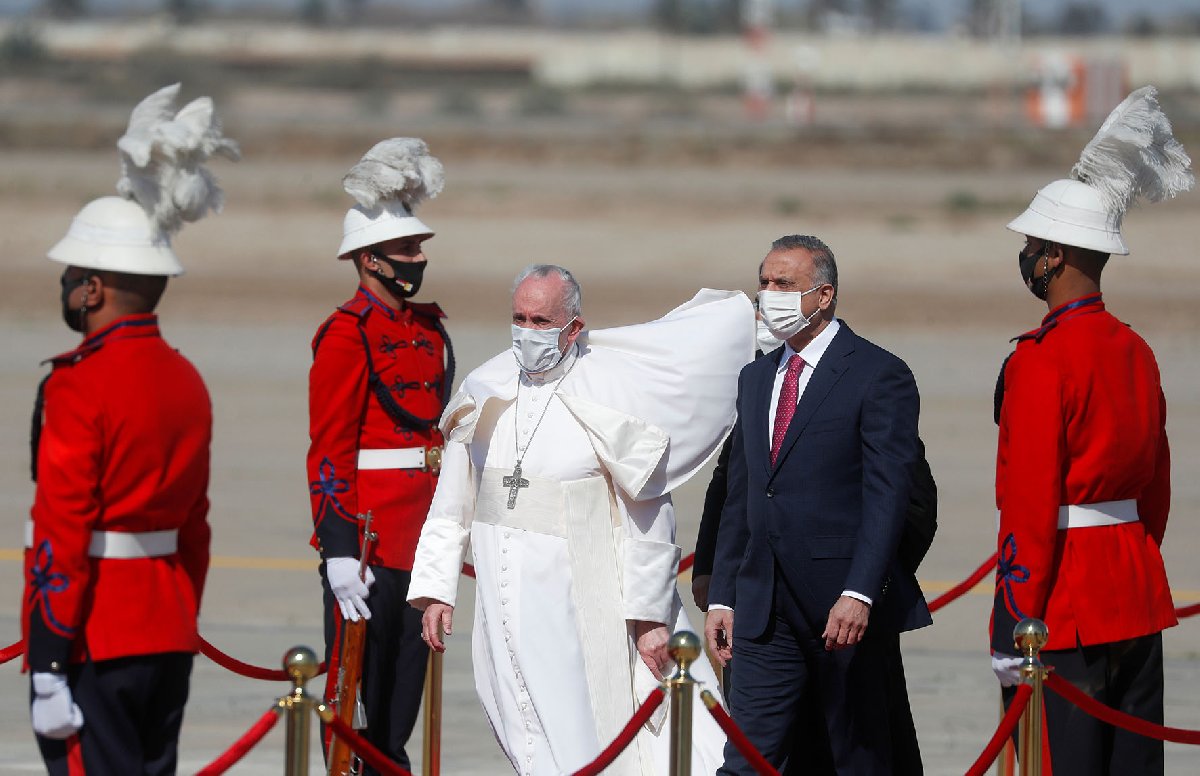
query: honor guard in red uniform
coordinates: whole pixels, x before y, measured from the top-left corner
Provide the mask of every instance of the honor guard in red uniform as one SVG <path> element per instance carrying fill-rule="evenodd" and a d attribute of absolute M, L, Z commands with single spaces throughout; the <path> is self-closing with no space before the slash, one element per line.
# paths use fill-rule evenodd
<path fill-rule="evenodd" d="M 154 311 L 169 277 L 183 274 L 168 238 L 182 222 L 195 220 L 219 203 L 219 189 L 198 163 L 215 150 L 236 156 L 236 146 L 220 136 L 210 100 L 201 97 L 174 115 L 177 85 L 156 92 L 139 105 L 121 142 L 124 174 L 117 188 L 125 197 L 103 197 L 84 206 L 48 257 L 67 266 L 61 276 L 62 315 L 68 327 L 85 335 L 80 347 L 49 360 L 53 369 L 40 387 L 34 416 L 33 459 L 36 496 L 27 530 L 23 614 L 27 666 L 32 672 L 31 722 L 49 773 L 121 776 L 175 773 L 178 738 L 194 654 L 200 648 L 197 620 L 209 559 L 208 488 L 212 405 L 197 369 L 162 339 Z M 191 169 L 177 167 L 174 160 L 191 155 Z"/>
<path fill-rule="evenodd" d="M 1007 226 L 1027 238 L 1018 263 L 1024 283 L 1050 309 L 1038 329 L 1022 334 L 1001 372 L 996 407 L 999 432 L 996 483 L 999 557 L 992 622 L 993 667 L 1006 688 L 1019 682 L 1012 629 L 1023 618 L 1039 618 L 1046 623 L 1050 637 L 1040 657 L 1055 673 L 1109 706 L 1160 725 L 1163 720 L 1162 630 L 1177 623 L 1161 552 L 1170 504 L 1170 465 L 1163 394 L 1158 366 L 1148 344 L 1106 309 L 1099 282 L 1110 254 L 1129 254 L 1119 227 L 1130 202 L 1140 194 L 1154 201 L 1192 187 L 1191 164 L 1158 106 L 1152 86 L 1132 94 L 1114 111 L 1073 170 L 1073 179 L 1054 181 L 1039 191 L 1026 211 Z M 1058 775 L 1163 774 L 1162 743 L 1100 723 L 1054 693 L 1045 694 L 1046 732 L 1053 771 Z"/>
<path fill-rule="evenodd" d="M 435 490 L 443 441 L 436 425 L 451 390 L 454 359 L 438 305 L 413 302 L 427 264 L 422 245 L 434 232 L 413 214 L 414 205 L 442 190 L 443 168 L 421 140 L 397 137 L 377 144 L 344 178 L 344 187 L 359 203 L 347 212 L 338 257 L 353 264 L 359 285 L 356 293 L 320 326 L 312 343 L 314 359 L 309 380 L 310 434 L 307 468 L 314 526 L 313 546 L 321 553 L 326 623 L 326 654 L 330 666 L 327 698 L 333 695 L 341 656 L 337 653 L 343 621 L 368 618 L 361 687 L 367 739 L 407 769 L 410 762 L 405 749 L 419 711 L 428 651 L 421 639 L 421 613 L 407 604 L 406 596 L 417 540 Z M 376 541 L 370 547 L 365 581 L 359 575 L 364 516 L 370 513 Z"/>

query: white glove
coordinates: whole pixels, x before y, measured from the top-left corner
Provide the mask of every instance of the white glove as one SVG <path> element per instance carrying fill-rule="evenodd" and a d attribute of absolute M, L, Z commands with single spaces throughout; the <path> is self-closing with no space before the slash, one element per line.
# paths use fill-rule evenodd
<path fill-rule="evenodd" d="M 79 706 L 75 704 L 65 676 L 61 674 L 45 672 L 36 672 L 31 675 L 34 697 L 31 708 L 32 727 L 35 733 L 46 738 L 61 740 L 69 738 L 83 726 L 84 720 Z"/>
<path fill-rule="evenodd" d="M 1023 681 L 1023 676 L 1020 670 L 1023 658 L 1000 653 L 993 653 L 991 657 L 992 669 L 1000 683 L 1004 687 L 1010 687 L 1020 685 Z"/>
<path fill-rule="evenodd" d="M 356 622 L 362 617 L 369 620 L 372 615 L 365 600 L 369 595 L 369 588 L 375 581 L 373 573 L 368 566 L 365 571 L 365 582 L 359 578 L 360 563 L 358 559 L 347 557 L 329 558 L 325 561 L 327 580 L 345 619 Z"/>

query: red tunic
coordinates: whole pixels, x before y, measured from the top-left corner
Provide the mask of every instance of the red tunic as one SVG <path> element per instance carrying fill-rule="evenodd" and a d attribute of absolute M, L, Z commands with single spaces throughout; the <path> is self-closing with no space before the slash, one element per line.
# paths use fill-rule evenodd
<path fill-rule="evenodd" d="M 423 469 L 358 469 L 359 450 L 441 446 L 444 442 L 436 426 L 447 396 L 444 331 L 439 320 L 445 317 L 436 304 L 405 304 L 404 310 L 392 310 L 360 286 L 357 294 L 324 322 L 313 340 L 314 360 L 309 377 L 310 445 L 307 466 L 315 530 L 312 542 L 324 557 L 358 557 L 360 545 L 358 515 L 371 511 L 377 537 L 370 563 L 410 571 L 416 546 L 436 485 L 436 474 Z M 385 392 L 394 408 L 389 412 L 376 392 Z"/>
<path fill-rule="evenodd" d="M 23 621 L 28 648 L 27 663 L 34 671 L 49 671 L 51 663 L 74 662 L 199 649 L 197 617 L 208 565 L 210 530 L 207 522 L 211 404 L 202 379 L 193 366 L 161 338 L 155 315 L 126 316 L 86 338 L 78 349 L 52 359 L 53 370 L 44 387 L 43 419 L 37 453 L 37 487 L 33 509 L 33 546 L 26 552 Z M 92 532 L 146 532 L 178 529 L 178 552 L 164 557 L 108 559 L 88 557 Z"/>
<path fill-rule="evenodd" d="M 1154 633 L 1177 623 L 1160 548 L 1165 530 L 1170 500 L 1169 448 L 1165 429 L 1165 405 L 1157 363 L 1146 342 L 1106 311 L 1098 294 L 1058 307 L 1045 318 L 1042 328 L 1022 336 L 1003 373 L 1004 391 L 999 421 L 996 497 L 1000 515 L 998 546 L 1000 555 L 992 622 L 992 649 L 1013 654 L 1012 627 L 1023 617 L 1039 617 L 1049 626 L 1048 650 L 1118 641 Z M 1059 506 L 1126 500 L 1136 500 L 1139 520 L 1124 524 L 1058 529 Z"/>

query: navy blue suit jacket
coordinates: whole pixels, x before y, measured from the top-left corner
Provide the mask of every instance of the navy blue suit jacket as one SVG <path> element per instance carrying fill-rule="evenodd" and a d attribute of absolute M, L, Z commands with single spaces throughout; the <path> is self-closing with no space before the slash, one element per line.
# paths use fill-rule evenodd
<path fill-rule="evenodd" d="M 898 566 L 896 549 L 904 525 L 914 463 L 918 460 L 919 397 L 914 377 L 902 360 L 853 333 L 844 321 L 812 373 L 787 431 L 775 467 L 770 462 L 769 408 L 782 348 L 745 366 L 739 378 L 738 412 L 728 473 L 728 493 L 721 521 L 709 601 L 734 608 L 734 637 L 759 638 L 770 622 L 777 567 L 787 582 L 778 589 L 791 591 L 818 636 L 824 628 L 830 609 L 844 590 L 853 590 L 874 600 L 867 629 L 898 632 L 930 625 L 931 617 L 915 577 Z"/>

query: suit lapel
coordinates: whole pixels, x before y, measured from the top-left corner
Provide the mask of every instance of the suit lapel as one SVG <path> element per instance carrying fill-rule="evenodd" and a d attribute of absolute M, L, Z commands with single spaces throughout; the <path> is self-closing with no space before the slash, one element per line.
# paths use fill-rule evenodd
<path fill-rule="evenodd" d="M 755 364 L 754 381 L 750 389 L 751 393 L 746 408 L 747 415 L 743 428 L 744 438 L 743 442 L 749 454 L 754 456 L 766 472 L 770 470 L 770 454 L 771 432 L 769 425 L 769 411 L 774 382 L 782 352 L 785 348 L 780 347 L 770 355 L 759 359 Z"/>
<path fill-rule="evenodd" d="M 850 365 L 850 357 L 854 351 L 854 336 L 847 326 L 843 323 L 824 354 L 820 359 L 800 399 L 781 446 L 775 469 L 777 472 L 806 426 Z"/>

